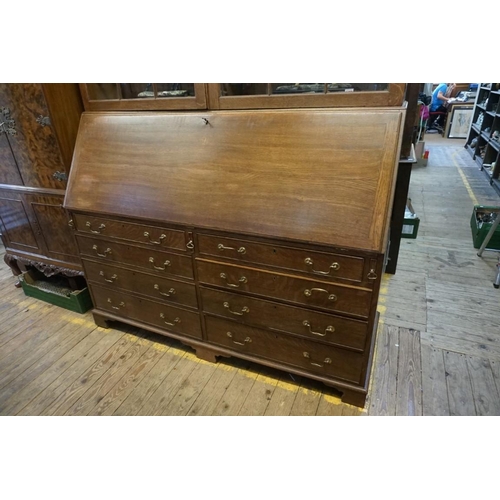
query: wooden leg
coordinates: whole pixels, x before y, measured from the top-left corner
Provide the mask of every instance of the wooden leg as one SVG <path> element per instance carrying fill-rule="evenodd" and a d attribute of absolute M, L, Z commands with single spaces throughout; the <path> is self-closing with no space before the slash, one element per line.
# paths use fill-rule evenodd
<path fill-rule="evenodd" d="M 109 328 L 108 320 L 107 320 L 102 316 L 96 313 L 92 313 L 93 315 L 94 321 L 98 327 L 105 328 L 105 329 Z"/>
<path fill-rule="evenodd" d="M 17 260 L 11 256 L 6 253 L 4 256 L 4 262 L 8 265 L 11 270 L 12 274 L 16 277 L 22 274 L 22 273 L 18 266 Z M 18 279 L 14 285 L 17 288 L 21 288 L 21 283 L 19 279 Z"/>
<path fill-rule="evenodd" d="M 362 408 L 364 408 L 366 400 L 366 394 L 355 391 L 348 390 L 344 390 L 342 396 L 342 402 L 348 404 L 356 406 Z"/>
<path fill-rule="evenodd" d="M 199 347 L 199 346 L 195 348 L 197 357 L 206 361 L 214 363 L 217 363 L 217 353 L 214 351 L 205 347 Z"/>

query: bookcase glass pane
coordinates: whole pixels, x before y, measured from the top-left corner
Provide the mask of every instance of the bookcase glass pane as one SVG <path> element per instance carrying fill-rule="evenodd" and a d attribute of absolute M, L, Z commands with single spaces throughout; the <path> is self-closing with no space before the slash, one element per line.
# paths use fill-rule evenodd
<path fill-rule="evenodd" d="M 157 98 L 186 97 L 194 97 L 195 95 L 194 83 L 156 83 L 157 91 Z"/>
<path fill-rule="evenodd" d="M 118 91 L 116 83 L 90 83 L 86 85 L 89 97 L 89 100 L 103 100 L 118 99 Z"/>
<path fill-rule="evenodd" d="M 151 83 L 120 83 L 120 87 L 122 96 L 122 99 L 149 98 L 154 98 L 153 87 Z"/>
<path fill-rule="evenodd" d="M 267 95 L 267 83 L 223 83 L 220 85 L 221 91 L 221 96 L 230 96 L 253 95 Z"/>
<path fill-rule="evenodd" d="M 361 91 L 365 92 L 374 91 L 387 91 L 389 87 L 389 83 L 329 83 L 327 89 L 328 92 L 354 92 Z"/>
<path fill-rule="evenodd" d="M 293 94 L 316 93 L 325 93 L 325 83 L 271 83 L 271 90 L 272 94 Z"/>

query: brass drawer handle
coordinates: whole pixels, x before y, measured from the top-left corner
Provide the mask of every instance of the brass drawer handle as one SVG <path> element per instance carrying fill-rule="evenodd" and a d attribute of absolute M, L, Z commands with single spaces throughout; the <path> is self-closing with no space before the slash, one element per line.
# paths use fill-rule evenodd
<path fill-rule="evenodd" d="M 303 325 L 309 329 L 309 333 L 323 337 L 327 335 L 327 333 L 334 333 L 336 329 L 332 326 L 327 326 L 324 333 L 312 331 L 311 323 L 307 320 L 303 320 Z"/>
<path fill-rule="evenodd" d="M 218 244 L 218 249 L 222 251 L 227 250 L 235 250 L 239 253 L 241 254 L 245 254 L 246 252 L 246 248 L 242 246 L 236 250 L 235 248 L 231 247 L 224 246 L 223 244 Z"/>
<path fill-rule="evenodd" d="M 158 284 L 154 284 L 154 289 L 158 291 L 160 295 L 168 297 L 175 294 L 176 292 L 174 288 L 171 288 L 167 291 L 169 292 L 164 292 L 160 291 L 160 287 Z"/>
<path fill-rule="evenodd" d="M 166 235 L 165 234 L 161 234 L 160 238 L 159 236 L 159 241 L 152 240 L 150 236 L 150 233 L 146 231 L 144 234 L 145 237 L 148 238 L 149 242 L 155 244 L 160 245 L 162 242 L 166 237 Z"/>
<path fill-rule="evenodd" d="M 155 258 L 151 257 L 149 258 L 149 262 L 153 264 L 153 268 L 157 270 L 161 270 L 163 271 L 167 269 L 165 268 L 171 265 L 171 262 L 168 260 L 165 261 L 163 265 L 164 265 L 164 267 L 160 267 L 155 265 L 154 263 L 154 259 Z"/>
<path fill-rule="evenodd" d="M 338 300 L 337 299 L 336 295 L 332 294 L 330 294 L 327 290 L 319 288 L 313 288 L 311 289 L 307 289 L 304 291 L 304 295 L 308 297 L 311 297 L 313 292 L 315 291 L 327 293 L 328 295 L 328 300 L 334 301 Z"/>
<path fill-rule="evenodd" d="M 243 316 L 245 312 L 246 313 L 250 313 L 250 309 L 246 306 L 243 307 L 241 311 L 241 312 L 232 311 L 230 308 L 230 304 L 228 302 L 224 302 L 223 305 L 223 306 L 229 310 L 227 311 L 234 315 Z"/>
<path fill-rule="evenodd" d="M 239 345 L 243 346 L 247 343 L 251 343 L 252 341 L 252 339 L 251 338 L 247 336 L 244 340 L 243 342 L 240 342 L 233 340 L 233 343 Z M 233 338 L 233 334 L 231 332 L 227 332 L 227 336 L 232 339 Z"/>
<path fill-rule="evenodd" d="M 68 222 L 68 226 L 72 229 L 74 229 L 74 223 L 73 219 L 70 219 Z"/>
<path fill-rule="evenodd" d="M 314 264 L 313 260 L 308 257 L 304 260 L 305 264 L 312 266 L 311 267 L 311 271 L 316 274 L 325 275 L 330 275 L 331 271 L 337 271 L 341 268 L 340 267 L 339 263 L 335 262 L 331 264 L 328 271 L 327 272 L 323 271 L 316 270 L 312 267 Z"/>
<path fill-rule="evenodd" d="M 220 278 L 224 279 L 225 280 L 227 285 L 231 287 L 237 288 L 241 285 L 237 284 L 230 283 L 227 281 L 227 277 L 226 273 L 220 273 Z M 248 281 L 246 277 L 242 276 L 238 281 L 243 284 L 247 283 L 247 281 Z"/>
<path fill-rule="evenodd" d="M 100 271 L 99 275 L 104 278 L 105 281 L 108 282 L 112 283 L 119 277 L 115 274 L 113 274 L 109 279 L 105 277 L 104 271 Z"/>
<path fill-rule="evenodd" d="M 110 303 L 112 308 L 118 310 L 125 307 L 125 302 L 120 302 L 119 306 L 114 306 L 113 307 L 111 298 L 109 298 L 108 297 L 107 302 Z"/>
<path fill-rule="evenodd" d="M 164 322 L 166 325 L 171 326 L 175 326 L 175 324 L 181 323 L 181 319 L 178 317 L 177 317 L 172 321 L 174 322 L 164 321 Z M 160 318 L 164 320 L 165 320 L 165 316 L 164 313 L 160 313 Z"/>
<path fill-rule="evenodd" d="M 192 250 L 194 249 L 194 245 L 193 240 L 189 240 L 189 241 L 186 245 L 187 249 Z"/>
<path fill-rule="evenodd" d="M 106 227 L 105 224 L 100 224 L 100 225 L 97 230 L 94 230 L 91 228 L 92 224 L 90 221 L 87 221 L 85 225 L 88 227 L 90 232 L 96 234 L 100 234 L 105 228 Z"/>
<path fill-rule="evenodd" d="M 323 362 L 324 364 L 322 365 L 323 364 L 316 363 L 311 361 L 310 363 L 311 365 L 323 368 L 325 364 L 330 364 L 332 363 L 332 360 L 329 358 L 325 358 Z M 303 352 L 303 356 L 308 359 L 310 359 L 310 354 L 307 352 Z"/>
<path fill-rule="evenodd" d="M 108 248 L 103 252 L 105 253 L 99 253 L 97 245 L 93 245 L 92 249 L 96 251 L 97 255 L 101 257 L 107 257 L 107 254 L 111 254 L 112 252 L 113 251 L 109 248 Z"/>

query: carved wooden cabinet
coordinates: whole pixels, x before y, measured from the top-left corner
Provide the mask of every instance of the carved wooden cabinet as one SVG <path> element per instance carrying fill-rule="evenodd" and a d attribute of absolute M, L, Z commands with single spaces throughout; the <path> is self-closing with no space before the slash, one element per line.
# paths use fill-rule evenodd
<path fill-rule="evenodd" d="M 342 390 L 344 401 L 363 406 L 367 392 L 377 324 L 376 308 L 388 237 L 388 224 L 399 155 L 404 108 L 390 108 L 257 111 L 224 111 L 152 113 L 83 113 L 64 206 L 72 213 L 77 244 L 95 306 L 94 319 L 103 327 L 110 320 L 122 321 L 179 339 L 194 348 L 199 356 L 215 362 L 217 356 L 237 356 L 318 380 Z"/>
<path fill-rule="evenodd" d="M 81 113 L 83 109 L 78 84 L 0 84 L 0 228 L 6 249 L 5 260 L 16 275 L 20 273 L 20 266 L 34 265 L 47 274 L 61 272 L 71 275 L 82 274 L 80 260 L 76 249 L 76 245 L 66 212 L 62 207 Z"/>

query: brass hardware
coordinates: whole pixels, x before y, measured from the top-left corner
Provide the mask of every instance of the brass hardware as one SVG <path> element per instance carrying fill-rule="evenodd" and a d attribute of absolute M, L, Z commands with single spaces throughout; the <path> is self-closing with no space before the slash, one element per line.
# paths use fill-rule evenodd
<path fill-rule="evenodd" d="M 10 118 L 10 109 L 6 107 L 2 107 L 1 112 L 3 116 L 3 120 L 0 124 L 0 134 L 3 133 L 14 136 L 17 135 L 16 125 L 15 120 Z"/>
<path fill-rule="evenodd" d="M 186 244 L 186 246 L 189 250 L 193 250 L 194 248 L 194 244 L 192 240 L 188 240 L 190 241 Z"/>
<path fill-rule="evenodd" d="M 333 333 L 335 332 L 335 328 L 332 326 L 327 326 L 325 330 L 325 333 L 317 332 L 313 331 L 311 327 L 311 323 L 307 320 L 304 320 L 303 323 L 304 326 L 308 327 L 310 333 L 316 335 L 322 336 L 322 337 L 326 336 L 327 333 Z"/>
<path fill-rule="evenodd" d="M 173 321 L 173 322 L 164 321 L 165 324 L 169 326 L 175 326 L 175 324 L 181 323 L 181 319 L 178 317 L 176 317 Z M 165 316 L 164 313 L 160 313 L 160 318 L 164 320 L 165 320 Z"/>
<path fill-rule="evenodd" d="M 162 295 L 168 297 L 175 294 L 176 292 L 174 288 L 171 288 L 167 291 L 169 292 L 162 292 L 160 291 L 160 287 L 158 284 L 154 284 L 154 289 L 158 291 L 160 295 Z"/>
<path fill-rule="evenodd" d="M 157 241 L 151 240 L 150 233 L 146 231 L 145 233 L 144 231 L 144 236 L 149 239 L 149 242 L 155 244 L 160 245 L 162 242 L 166 237 L 166 235 L 165 234 L 161 234 L 160 238 L 159 236 L 159 241 Z"/>
<path fill-rule="evenodd" d="M 310 289 L 306 289 L 304 292 L 304 295 L 308 297 L 312 296 L 312 294 L 314 291 L 323 292 L 328 294 L 328 300 L 336 301 L 337 299 L 336 295 L 332 294 L 330 294 L 327 290 L 319 288 L 314 288 Z"/>
<path fill-rule="evenodd" d="M 224 302 L 223 305 L 226 309 L 227 308 L 230 313 L 234 315 L 243 316 L 245 312 L 246 313 L 249 313 L 250 311 L 248 307 L 246 306 L 243 307 L 241 311 L 241 312 L 232 311 L 230 308 L 230 304 L 228 302 Z"/>
<path fill-rule="evenodd" d="M 375 269 L 370 269 L 369 273 L 368 273 L 367 277 L 369 280 L 373 280 L 377 279 L 377 275 L 375 271 Z"/>
<path fill-rule="evenodd" d="M 323 368 L 324 366 L 324 365 L 317 363 L 311 361 L 310 363 L 311 365 Z M 332 362 L 333 361 L 329 358 L 325 358 L 323 362 L 325 364 L 331 364 Z M 308 359 L 310 359 L 310 354 L 307 352 L 303 352 L 303 356 Z"/>
<path fill-rule="evenodd" d="M 113 282 L 119 277 L 115 274 L 113 274 L 109 279 L 105 277 L 104 271 L 100 271 L 99 275 L 103 277 L 106 282 L 114 283 Z"/>
<path fill-rule="evenodd" d="M 74 229 L 74 223 L 73 219 L 70 219 L 68 222 L 68 226 L 72 229 Z"/>
<path fill-rule="evenodd" d="M 43 127 L 51 125 L 51 121 L 49 116 L 45 116 L 41 115 L 36 119 L 37 124 L 38 123 Z"/>
<path fill-rule="evenodd" d="M 247 336 L 244 340 L 243 342 L 240 342 L 233 340 L 233 343 L 239 345 L 243 346 L 247 343 L 251 343 L 252 341 L 252 339 L 251 338 Z M 233 336 L 231 332 L 227 332 L 227 336 L 230 338 L 233 338 Z"/>
<path fill-rule="evenodd" d="M 120 302 L 119 306 L 115 306 L 111 305 L 112 308 L 118 310 L 125 307 L 125 302 L 121 301 L 123 302 Z M 112 304 L 112 302 L 111 298 L 108 298 L 107 301 L 108 303 Z"/>
<path fill-rule="evenodd" d="M 168 260 L 167 259 L 164 263 L 164 267 L 155 266 L 153 257 L 149 257 L 149 262 L 153 264 L 153 268 L 157 270 L 161 270 L 163 271 L 167 269 L 165 268 L 171 265 L 171 262 Z"/>
<path fill-rule="evenodd" d="M 224 279 L 225 280 L 227 285 L 231 287 L 237 288 L 241 285 L 237 284 L 229 283 L 227 280 L 227 275 L 224 273 L 220 273 L 220 278 Z M 243 284 L 248 282 L 246 281 L 248 281 L 246 277 L 242 276 L 238 281 Z"/>
<path fill-rule="evenodd" d="M 67 181 L 68 179 L 67 174 L 64 172 L 57 171 L 52 174 L 52 178 L 58 181 Z"/>
<path fill-rule="evenodd" d="M 85 225 L 88 227 L 90 232 L 96 234 L 100 234 L 105 228 L 106 227 L 105 224 L 101 224 L 96 231 L 92 229 L 91 228 L 92 223 L 89 221 L 87 221 Z"/>
<path fill-rule="evenodd" d="M 330 265 L 329 270 L 328 272 L 316 270 L 315 269 L 311 267 L 311 271 L 316 274 L 325 275 L 330 275 L 331 270 L 332 271 L 337 271 L 340 269 L 340 265 L 336 262 L 335 262 Z M 307 257 L 304 261 L 307 265 L 313 266 L 314 262 L 311 258 Z"/>
<path fill-rule="evenodd" d="M 100 252 L 99 254 L 97 245 L 93 245 L 92 249 L 96 251 L 97 255 L 103 257 L 107 257 L 106 253 L 107 254 L 111 254 L 112 252 L 113 251 L 109 248 L 106 249 L 102 255 Z"/>
<path fill-rule="evenodd" d="M 242 246 L 236 250 L 235 248 L 231 247 L 224 246 L 223 244 L 218 244 L 218 249 L 222 251 L 225 250 L 235 250 L 239 253 L 241 254 L 245 254 L 246 252 L 246 248 Z"/>

